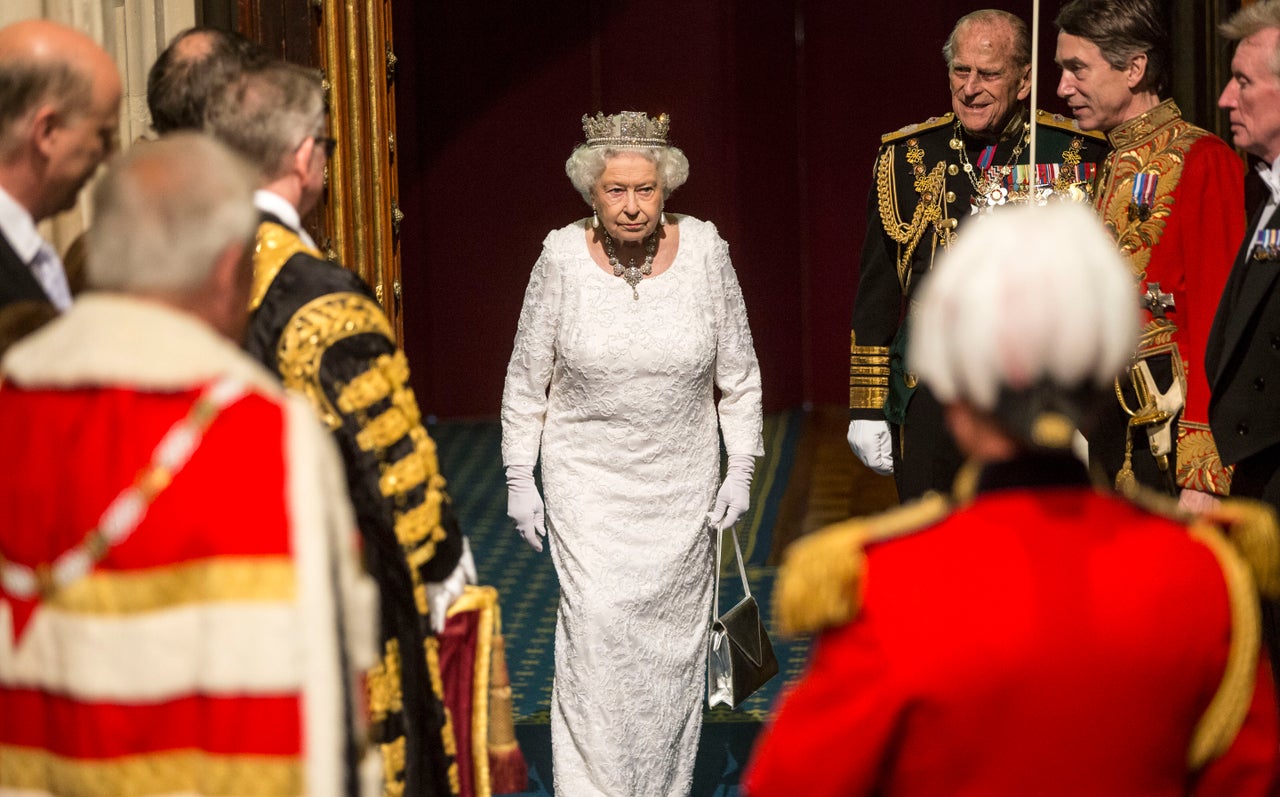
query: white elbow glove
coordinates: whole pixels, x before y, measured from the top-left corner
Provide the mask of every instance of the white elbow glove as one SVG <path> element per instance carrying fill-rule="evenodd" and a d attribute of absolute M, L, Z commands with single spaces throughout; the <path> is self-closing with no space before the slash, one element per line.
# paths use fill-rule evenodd
<path fill-rule="evenodd" d="M 851 420 L 848 428 L 847 439 L 853 452 L 861 462 L 874 472 L 881 475 L 890 475 L 894 472 L 890 429 L 887 421 L 871 420 Z"/>
<path fill-rule="evenodd" d="M 506 468 L 506 479 L 508 487 L 508 507 L 507 512 L 523 539 L 536 551 L 540 552 L 544 549 L 540 537 L 546 536 L 544 503 L 536 488 L 533 475 L 533 465 L 511 465 Z"/>
<path fill-rule="evenodd" d="M 444 631 L 448 610 L 463 594 L 466 584 L 477 584 L 477 574 L 467 538 L 463 536 L 462 545 L 462 554 L 456 568 L 441 582 L 429 582 L 425 585 L 432 629 L 438 635 Z"/>
<path fill-rule="evenodd" d="M 708 524 L 720 531 L 735 524 L 750 506 L 750 488 L 754 467 L 754 457 L 750 455 L 729 455 L 725 477 L 719 489 L 714 507 L 707 517 Z"/>

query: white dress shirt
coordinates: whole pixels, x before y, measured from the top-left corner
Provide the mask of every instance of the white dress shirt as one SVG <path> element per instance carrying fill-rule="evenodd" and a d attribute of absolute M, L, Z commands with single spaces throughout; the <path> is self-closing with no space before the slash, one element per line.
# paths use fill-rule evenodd
<path fill-rule="evenodd" d="M 1280 204 L 1280 156 L 1270 167 L 1262 163 L 1256 165 L 1257 171 L 1269 192 L 1268 198 L 1257 224 L 1252 233 L 1251 241 L 1256 241 L 1258 233 L 1263 229 L 1274 212 Z"/>
<path fill-rule="evenodd" d="M 254 191 L 254 205 L 259 211 L 272 214 L 299 235 L 304 244 L 319 252 L 319 248 L 302 226 L 300 216 L 297 210 L 288 200 L 273 192 L 261 189 Z"/>

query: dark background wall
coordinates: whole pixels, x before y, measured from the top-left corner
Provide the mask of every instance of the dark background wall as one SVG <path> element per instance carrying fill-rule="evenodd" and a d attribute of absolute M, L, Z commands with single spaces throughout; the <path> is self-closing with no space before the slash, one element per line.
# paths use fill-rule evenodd
<path fill-rule="evenodd" d="M 495 417 L 527 277 L 546 233 L 589 212 L 564 175 L 564 160 L 582 138 L 581 115 L 630 109 L 672 115 L 672 138 L 691 160 L 691 180 L 670 198 L 667 208 L 714 221 L 727 241 L 744 291 L 763 375 L 767 409 L 847 402 L 848 319 L 856 288 L 872 162 L 881 134 L 949 110 L 947 78 L 939 50 L 956 19 L 979 5 L 958 0 L 923 2 L 656 0 L 640 2 L 585 0 L 521 4 L 483 0 L 445 3 L 399 0 L 393 6 L 401 199 L 406 348 L 424 410 L 441 417 Z M 1060 2 L 1042 3 L 1040 106 L 1057 112 L 1053 19 Z M 987 5 L 1031 17 L 1031 0 L 987 0 Z"/>

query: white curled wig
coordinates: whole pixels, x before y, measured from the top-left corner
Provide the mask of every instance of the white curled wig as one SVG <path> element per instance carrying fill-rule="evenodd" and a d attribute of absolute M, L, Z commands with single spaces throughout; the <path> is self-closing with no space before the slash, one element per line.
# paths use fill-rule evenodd
<path fill-rule="evenodd" d="M 1108 389 L 1135 350 L 1139 326 L 1139 309 L 1133 277 L 1108 233 L 1091 211 L 1080 205 L 1054 202 L 1049 205 L 1000 209 L 965 226 L 955 244 L 921 285 L 919 301 L 912 311 L 908 366 L 944 404 L 963 400 L 982 412 L 994 413 L 1006 398 L 1046 389 L 1053 391 Z"/>
<path fill-rule="evenodd" d="M 689 161 L 680 149 L 670 146 L 662 147 L 658 146 L 646 147 L 618 146 L 598 147 L 582 144 L 575 148 L 566 162 L 565 171 L 572 184 L 588 205 L 592 205 L 591 192 L 603 173 L 607 160 L 622 152 L 634 152 L 655 164 L 664 200 L 687 181 L 689 174 Z"/>

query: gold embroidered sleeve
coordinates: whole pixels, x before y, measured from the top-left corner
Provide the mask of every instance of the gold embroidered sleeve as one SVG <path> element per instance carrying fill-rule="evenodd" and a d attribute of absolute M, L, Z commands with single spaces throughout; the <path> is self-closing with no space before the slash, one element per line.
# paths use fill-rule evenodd
<path fill-rule="evenodd" d="M 289 320 L 277 348 L 277 360 L 285 387 L 304 394 L 331 430 L 342 426 L 342 414 L 329 400 L 320 377 L 324 355 L 336 344 L 348 338 L 363 334 L 377 334 L 394 343 L 394 335 L 382 309 L 368 297 L 357 293 L 329 293 L 304 304 Z"/>
<path fill-rule="evenodd" d="M 851 332 L 850 366 L 849 377 L 849 405 L 851 409 L 878 409 L 883 407 L 888 395 L 889 373 L 889 351 L 887 346 L 857 346 L 856 333 Z"/>
<path fill-rule="evenodd" d="M 1209 427 L 1205 424 L 1179 421 L 1177 433 L 1177 467 L 1176 480 L 1179 488 L 1196 490 L 1219 495 L 1229 495 L 1233 468 L 1222 463 Z"/>
<path fill-rule="evenodd" d="M 439 471 L 436 446 L 421 423 L 421 414 L 412 389 L 408 385 L 409 371 L 405 355 L 398 348 L 394 353 L 377 357 L 368 369 L 341 387 L 336 402 L 338 411 L 356 417 L 359 428 L 355 441 L 362 450 L 374 454 L 380 462 L 379 488 L 382 495 L 390 500 L 395 508 L 395 533 L 415 574 L 435 556 L 437 545 L 446 539 L 447 534 L 442 524 L 441 507 L 444 501 L 446 483 Z M 411 443 L 408 452 L 398 459 L 391 460 L 389 452 L 405 438 Z M 423 487 L 423 499 L 418 503 L 408 502 L 407 495 Z"/>

